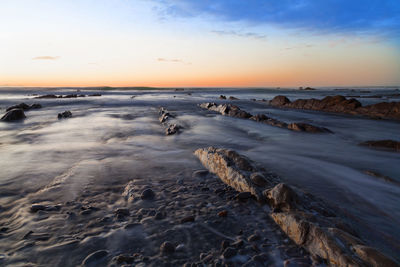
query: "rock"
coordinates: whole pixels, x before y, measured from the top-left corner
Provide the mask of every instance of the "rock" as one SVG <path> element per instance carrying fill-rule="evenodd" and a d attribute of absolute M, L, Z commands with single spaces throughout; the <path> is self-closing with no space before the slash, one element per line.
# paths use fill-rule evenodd
<path fill-rule="evenodd" d="M 220 94 L 219 99 L 224 100 L 226 100 L 226 96 L 222 95 L 221 96 Z"/>
<path fill-rule="evenodd" d="M 383 175 L 377 172 L 370 170 L 365 170 L 364 173 L 370 176 L 378 178 L 386 182 L 395 184 L 400 185 L 400 181 L 398 181 L 388 176 Z"/>
<path fill-rule="evenodd" d="M 129 216 L 130 214 L 129 210 L 125 208 L 118 208 L 115 212 L 116 215 L 119 216 L 117 215 L 122 216 Z"/>
<path fill-rule="evenodd" d="M 372 148 L 390 150 L 400 152 L 400 142 L 392 140 L 376 140 L 372 141 L 368 141 L 360 143 L 359 145 L 366 146 Z"/>
<path fill-rule="evenodd" d="M 251 180 L 250 176 L 256 169 L 250 161 L 245 157 L 240 155 L 234 151 L 225 149 L 219 149 L 212 147 L 195 150 L 195 154 L 199 159 L 203 165 L 205 167 L 211 172 L 217 175 L 224 183 L 229 185 L 240 192 L 248 192 L 239 194 L 240 199 L 250 198 L 248 196 L 254 195 L 258 201 L 263 201 L 264 199 L 262 192 L 266 188 L 255 185 Z"/>
<path fill-rule="evenodd" d="M 296 204 L 299 200 L 299 198 L 295 192 L 290 187 L 283 183 L 281 183 L 270 189 L 264 192 L 264 194 L 269 203 L 273 208 L 287 211 L 296 209 Z"/>
<path fill-rule="evenodd" d="M 41 98 L 46 99 L 59 98 L 61 98 L 53 94 L 47 94 L 49 95 L 44 95 L 35 97 L 35 98 L 39 99 L 43 99 Z"/>
<path fill-rule="evenodd" d="M 224 240 L 221 242 L 221 246 L 222 250 L 224 250 L 228 247 L 230 246 L 230 242 L 228 240 Z"/>
<path fill-rule="evenodd" d="M 165 130 L 166 135 L 172 135 L 178 133 L 179 133 L 182 128 L 182 127 L 176 124 L 171 124 L 166 130 L 166 132 Z"/>
<path fill-rule="evenodd" d="M 223 257 L 227 259 L 231 258 L 237 254 L 237 250 L 235 248 L 229 247 L 225 249 L 222 255 L 223 255 Z"/>
<path fill-rule="evenodd" d="M 95 94 L 90 94 L 87 96 L 96 97 L 103 96 L 99 93 L 93 93 Z"/>
<path fill-rule="evenodd" d="M 240 100 L 238 98 L 231 96 L 230 95 L 229 100 Z"/>
<path fill-rule="evenodd" d="M 302 90 L 317 90 L 315 88 L 307 87 Z"/>
<path fill-rule="evenodd" d="M 58 114 L 58 119 L 64 119 L 72 117 L 72 113 L 69 111 L 65 111 L 63 112 Z"/>
<path fill-rule="evenodd" d="M 305 132 L 316 133 L 321 133 L 332 132 L 326 128 L 320 127 L 315 126 L 310 124 L 304 123 L 292 123 L 287 126 L 287 127 L 289 130 Z"/>
<path fill-rule="evenodd" d="M 128 264 L 132 264 L 134 262 L 135 258 L 136 257 L 124 254 L 121 254 L 112 259 L 119 264 L 127 263 Z"/>
<path fill-rule="evenodd" d="M 35 103 L 31 105 L 29 109 L 38 109 L 42 108 L 42 105 L 38 103 Z"/>
<path fill-rule="evenodd" d="M 254 242 L 260 240 L 260 236 L 256 234 L 252 234 L 254 235 L 249 236 L 248 241 L 250 242 Z"/>
<path fill-rule="evenodd" d="M 87 256 L 82 262 L 82 266 L 97 266 L 99 265 L 99 261 L 108 255 L 108 251 L 104 250 L 99 250 L 97 251 L 92 253 Z"/>
<path fill-rule="evenodd" d="M 358 256 L 365 262 L 370 266 L 377 267 L 390 267 L 399 266 L 399 264 L 395 262 L 391 259 L 387 257 L 375 249 L 373 248 L 361 245 L 356 245 L 352 247 L 354 248 L 353 249 Z"/>
<path fill-rule="evenodd" d="M 263 187 L 267 185 L 268 183 L 265 178 L 261 173 L 255 172 L 257 173 L 252 173 L 250 177 L 251 180 L 255 185 Z"/>
<path fill-rule="evenodd" d="M 1 121 L 9 122 L 21 120 L 26 118 L 26 117 L 23 110 L 16 108 L 18 109 L 13 109 L 8 111 L 1 119 Z"/>
<path fill-rule="evenodd" d="M 261 253 L 252 257 L 252 260 L 256 262 L 260 262 L 262 263 L 267 262 L 269 258 L 267 254 L 265 253 Z"/>
<path fill-rule="evenodd" d="M 161 253 L 166 254 L 171 254 L 175 252 L 175 246 L 170 242 L 167 241 L 161 244 L 160 249 Z"/>
<path fill-rule="evenodd" d="M 21 109 L 25 111 L 30 109 L 30 106 L 24 103 L 20 103 L 20 104 L 9 107 L 6 110 L 7 112 L 13 109 Z"/>
<path fill-rule="evenodd" d="M 291 102 L 287 97 L 282 95 L 277 95 L 279 96 L 275 96 L 269 103 L 274 106 L 283 106 Z"/>
<path fill-rule="evenodd" d="M 180 222 L 182 223 L 193 222 L 195 221 L 195 217 L 193 216 L 189 216 L 182 218 Z"/>
<path fill-rule="evenodd" d="M 148 188 L 149 189 L 146 189 L 142 192 L 140 197 L 142 198 L 140 199 L 146 200 L 150 200 L 154 198 L 155 196 L 155 194 L 152 189 Z"/>
<path fill-rule="evenodd" d="M 223 210 L 223 211 L 218 212 L 218 216 L 221 217 L 227 217 L 228 213 L 228 211 L 227 210 Z"/>
<path fill-rule="evenodd" d="M 248 192 L 241 192 L 237 194 L 236 197 L 238 200 L 242 200 L 242 201 L 252 198 L 252 193 Z"/>
<path fill-rule="evenodd" d="M 44 210 L 48 207 L 47 206 L 39 204 L 32 204 L 30 208 L 30 211 L 35 213 L 36 212 L 40 210 Z"/>
<path fill-rule="evenodd" d="M 198 171 L 195 171 L 192 173 L 192 177 L 197 178 L 205 178 L 209 173 L 209 171 L 207 170 L 196 170 Z"/>
<path fill-rule="evenodd" d="M 346 99 L 346 97 L 339 95 L 334 96 L 328 96 L 322 99 L 298 99 L 292 102 L 284 99 L 284 96 L 277 96 L 269 102 L 270 106 L 299 109 L 315 110 L 319 111 L 341 113 L 353 115 L 361 115 L 373 118 L 378 118 L 400 120 L 400 102 L 381 102 L 376 104 L 364 106 L 357 100 L 353 98 Z"/>

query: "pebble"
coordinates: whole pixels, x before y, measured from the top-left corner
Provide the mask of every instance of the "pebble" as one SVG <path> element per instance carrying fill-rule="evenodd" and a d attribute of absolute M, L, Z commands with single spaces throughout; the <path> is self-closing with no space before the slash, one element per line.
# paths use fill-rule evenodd
<path fill-rule="evenodd" d="M 222 255 L 223 255 L 224 258 L 228 258 L 227 259 L 232 257 L 236 255 L 237 254 L 237 250 L 231 247 L 229 247 L 225 249 Z"/>
<path fill-rule="evenodd" d="M 160 249 L 161 253 L 166 254 L 171 254 L 175 252 L 175 246 L 170 242 L 167 241 L 161 244 Z"/>
<path fill-rule="evenodd" d="M 149 200 L 154 198 L 155 196 L 155 194 L 152 189 L 148 188 L 149 189 L 145 189 L 141 194 L 141 199 L 145 200 Z"/>

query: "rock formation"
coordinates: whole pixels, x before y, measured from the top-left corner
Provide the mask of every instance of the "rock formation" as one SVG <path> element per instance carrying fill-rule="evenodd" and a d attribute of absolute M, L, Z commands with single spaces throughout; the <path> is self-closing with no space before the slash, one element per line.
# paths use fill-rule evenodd
<path fill-rule="evenodd" d="M 262 114 L 253 115 L 245 111 L 240 109 L 238 106 L 230 104 L 222 104 L 218 105 L 215 103 L 203 103 L 199 105 L 202 108 L 218 112 L 222 114 L 227 116 L 253 120 L 259 122 L 261 122 L 273 126 L 277 127 L 284 128 L 294 131 L 298 131 L 314 133 L 326 133 L 331 131 L 327 129 L 322 127 L 318 127 L 310 124 L 304 123 L 294 123 L 288 124 L 284 122 L 274 119 Z"/>
<path fill-rule="evenodd" d="M 26 118 L 26 117 L 24 113 L 23 109 L 19 108 L 15 108 L 6 112 L 6 113 L 1 119 L 1 121 L 9 122 L 21 120 Z"/>
<path fill-rule="evenodd" d="M 368 246 L 360 239 L 352 228 L 346 224 L 336 211 L 318 199 L 286 184 L 280 182 L 279 178 L 270 174 L 265 175 L 247 158 L 232 150 L 210 147 L 196 150 L 195 154 L 204 166 L 219 177 L 222 181 L 240 192 L 249 192 L 261 202 L 267 202 L 273 211 L 269 214 L 275 222 L 296 244 L 305 248 L 310 254 L 323 259 L 330 265 L 347 266 L 399 266 L 394 261 L 373 248 Z M 259 178 L 255 179 L 255 175 L 261 177 L 264 182 L 260 183 Z"/>
<path fill-rule="evenodd" d="M 389 119 L 400 120 L 400 102 L 383 102 L 371 105 L 362 106 L 360 102 L 354 98 L 346 99 L 346 97 L 340 95 L 332 96 L 328 96 L 320 100 L 318 99 L 298 99 L 292 102 L 285 96 L 280 95 L 273 98 L 269 103 L 271 105 L 276 107 L 300 109 L 313 110 L 319 111 L 341 113 L 355 115 L 361 115 L 377 119 Z"/>
<path fill-rule="evenodd" d="M 167 135 L 171 135 L 175 134 L 180 133 L 181 129 L 183 129 L 183 127 L 179 125 L 175 124 L 172 124 L 168 123 L 168 122 L 170 118 L 174 118 L 175 116 L 169 113 L 165 108 L 161 107 L 159 110 L 159 122 L 166 126 L 165 133 Z"/>

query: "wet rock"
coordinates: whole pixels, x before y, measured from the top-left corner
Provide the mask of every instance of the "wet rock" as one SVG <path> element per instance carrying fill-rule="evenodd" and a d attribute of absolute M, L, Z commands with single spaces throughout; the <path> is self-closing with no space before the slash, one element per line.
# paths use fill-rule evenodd
<path fill-rule="evenodd" d="M 361 115 L 373 118 L 379 118 L 400 120 L 400 102 L 383 102 L 371 105 L 362 106 L 360 102 L 353 98 L 347 99 L 343 96 L 337 95 L 335 96 L 328 96 L 322 99 L 298 99 L 292 102 L 284 100 L 283 96 L 277 96 L 268 103 L 271 105 L 277 107 L 314 110 L 328 112 L 333 112 L 354 115 Z"/>
<path fill-rule="evenodd" d="M 108 255 L 108 251 L 104 250 L 99 250 L 97 251 L 92 253 L 87 256 L 82 262 L 82 266 L 99 266 L 97 265 L 101 263 L 99 261 L 104 258 Z"/>
<path fill-rule="evenodd" d="M 360 143 L 359 145 L 366 146 L 371 148 L 389 150 L 399 152 L 400 152 L 400 142 L 392 140 L 375 140 L 373 141 L 368 141 Z"/>
<path fill-rule="evenodd" d="M 229 100 L 240 100 L 238 98 L 231 96 L 230 95 Z"/>
<path fill-rule="evenodd" d="M 6 110 L 7 112 L 13 109 L 21 109 L 25 111 L 29 110 L 30 108 L 30 106 L 25 103 L 20 103 L 20 104 L 9 107 Z"/>
<path fill-rule="evenodd" d="M 182 128 L 182 127 L 176 124 L 172 124 L 170 125 L 169 125 L 167 129 L 165 131 L 166 135 L 172 135 L 178 133 L 179 133 Z"/>
<path fill-rule="evenodd" d="M 228 211 L 226 210 L 225 210 L 218 212 L 217 216 L 218 215 L 220 217 L 227 217 L 228 213 Z"/>
<path fill-rule="evenodd" d="M 72 115 L 71 111 L 65 111 L 63 112 L 58 114 L 58 119 L 64 119 L 72 117 Z"/>
<path fill-rule="evenodd" d="M 197 178 L 205 178 L 209 173 L 209 171 L 207 170 L 196 170 L 198 171 L 194 171 L 192 175 L 192 177 Z"/>
<path fill-rule="evenodd" d="M 47 206 L 39 204 L 33 204 L 32 206 L 31 204 L 30 211 L 34 213 L 41 210 L 45 210 L 47 207 Z"/>
<path fill-rule="evenodd" d="M 315 126 L 307 123 L 292 123 L 287 126 L 287 128 L 290 130 L 303 132 L 316 133 L 321 133 L 332 132 L 326 128 L 320 127 Z"/>
<path fill-rule="evenodd" d="M 141 199 L 145 200 L 149 200 L 154 199 L 155 195 L 154 191 L 152 189 L 148 188 L 149 189 L 146 189 L 142 192 L 140 198 L 141 196 Z"/>
<path fill-rule="evenodd" d="M 46 99 L 61 98 L 53 94 L 47 94 L 49 95 L 44 95 L 35 97 L 35 98 L 40 99 Z"/>
<path fill-rule="evenodd" d="M 222 255 L 223 255 L 223 257 L 227 259 L 231 258 L 237 254 L 237 250 L 235 248 L 229 247 L 225 249 Z"/>
<path fill-rule="evenodd" d="M 236 197 L 237 199 L 242 201 L 247 200 L 251 198 L 252 198 L 252 194 L 249 192 L 241 192 L 237 194 Z"/>
<path fill-rule="evenodd" d="M 195 217 L 193 216 L 189 216 L 182 218 L 180 222 L 183 223 L 193 222 L 195 221 Z"/>
<path fill-rule="evenodd" d="M 276 106 L 283 106 L 289 103 L 290 103 L 290 101 L 287 97 L 282 95 L 277 95 L 279 96 L 274 97 L 270 102 L 271 105 Z"/>
<path fill-rule="evenodd" d="M 31 105 L 29 109 L 41 109 L 42 107 L 42 105 L 38 103 L 35 103 Z"/>
<path fill-rule="evenodd" d="M 386 182 L 394 184 L 400 185 L 400 181 L 398 181 L 388 176 L 383 175 L 377 172 L 371 170 L 368 170 L 364 171 L 364 173 L 370 176 L 375 177 Z"/>
<path fill-rule="evenodd" d="M 267 185 L 268 183 L 264 176 L 260 173 L 256 172 L 257 173 L 252 173 L 250 177 L 251 180 L 255 185 L 263 187 Z"/>
<path fill-rule="evenodd" d="M 26 117 L 23 110 L 16 108 L 18 109 L 13 109 L 8 111 L 1 119 L 1 121 L 8 122 L 16 121 L 21 120 L 26 118 Z"/>
<path fill-rule="evenodd" d="M 128 264 L 132 264 L 134 262 L 135 258 L 136 257 L 124 254 L 122 254 L 117 256 L 112 260 L 119 264 L 127 263 Z"/>
<path fill-rule="evenodd" d="M 252 257 L 252 260 L 256 262 L 260 262 L 262 263 L 267 262 L 269 258 L 267 254 L 265 253 L 261 253 L 259 254 L 258 254 Z"/>
<path fill-rule="evenodd" d="M 353 249 L 358 256 L 366 263 L 371 266 L 376 267 L 384 267 L 399 266 L 398 264 L 375 249 L 373 248 L 361 245 L 356 245 L 352 247 L 354 248 Z"/>
<path fill-rule="evenodd" d="M 266 197 L 269 202 L 269 203 L 273 208 L 281 210 L 292 210 L 296 208 L 296 204 L 299 200 L 299 198 L 293 189 L 283 183 L 281 183 L 270 189 L 264 192 L 265 197 Z"/>
<path fill-rule="evenodd" d="M 255 169 L 252 163 L 245 157 L 240 155 L 234 151 L 225 149 L 219 149 L 212 147 L 202 149 L 195 150 L 195 154 L 206 168 L 211 172 L 215 174 L 224 182 L 240 192 L 248 192 L 246 193 L 239 193 L 239 199 L 245 199 L 252 195 L 254 195 L 258 201 L 263 201 L 264 199 L 262 192 L 266 188 L 255 185 L 251 180 L 250 175 Z"/>
<path fill-rule="evenodd" d="M 103 96 L 99 93 L 93 93 L 95 94 L 90 94 L 87 96 L 96 97 Z"/>
<path fill-rule="evenodd" d="M 129 216 L 130 214 L 129 210 L 125 208 L 120 208 L 116 210 L 115 213 L 117 216 Z"/>
<path fill-rule="evenodd" d="M 167 241 L 161 244 L 160 249 L 161 253 L 166 254 L 171 254 L 175 252 L 175 246 L 170 242 Z"/>
<path fill-rule="evenodd" d="M 226 100 L 226 96 L 222 95 L 221 96 L 220 94 L 219 99 L 224 100 Z"/>

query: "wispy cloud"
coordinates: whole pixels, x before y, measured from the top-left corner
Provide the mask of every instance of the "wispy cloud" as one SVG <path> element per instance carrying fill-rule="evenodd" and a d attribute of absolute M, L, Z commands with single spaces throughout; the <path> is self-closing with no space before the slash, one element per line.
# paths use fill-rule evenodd
<path fill-rule="evenodd" d="M 218 35 L 228 35 L 240 37 L 247 38 L 252 38 L 262 40 L 266 40 L 267 38 L 267 36 L 263 34 L 260 34 L 252 32 L 245 32 L 231 31 L 217 30 L 212 31 L 212 32 Z"/>
<path fill-rule="evenodd" d="M 33 57 L 32 60 L 56 60 L 60 58 L 59 56 L 36 56 L 38 57 Z"/>
<path fill-rule="evenodd" d="M 157 58 L 157 61 L 162 62 L 180 63 L 183 64 L 187 65 L 191 65 L 191 63 L 189 62 L 184 61 L 180 59 L 171 59 L 161 58 Z"/>
<path fill-rule="evenodd" d="M 291 29 L 302 29 L 324 33 L 372 33 L 378 35 L 400 36 L 400 0 L 322 0 L 271 0 L 267 1 L 253 0 L 206 0 L 202 1 L 182 0 L 156 0 L 164 6 L 164 15 L 168 15 L 172 17 L 195 17 L 207 15 L 223 21 L 234 22 L 247 22 L 251 24 L 265 24 L 276 25 Z"/>

